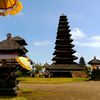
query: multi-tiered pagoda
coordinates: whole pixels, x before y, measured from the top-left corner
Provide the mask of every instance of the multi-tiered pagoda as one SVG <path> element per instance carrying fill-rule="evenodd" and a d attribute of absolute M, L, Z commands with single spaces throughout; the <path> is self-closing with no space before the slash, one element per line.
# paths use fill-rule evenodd
<path fill-rule="evenodd" d="M 68 20 L 66 16 L 65 15 L 61 15 L 63 16 L 60 16 L 60 18 L 59 22 L 57 35 L 55 45 L 56 45 L 55 48 L 55 52 L 52 54 L 56 56 L 52 59 L 55 64 L 73 64 L 74 62 L 73 61 L 77 59 L 77 57 L 73 55 L 76 51 L 72 49 L 74 46 L 72 43 L 73 40 L 71 38 L 71 34 L 68 32 L 72 31 L 69 29 Z"/>
<path fill-rule="evenodd" d="M 19 56 L 23 56 L 24 55 L 28 52 L 26 48 L 24 47 L 27 45 L 26 41 L 22 38 L 18 36 L 13 37 L 10 32 L 8 35 L 7 33 L 7 39 L 4 40 L 0 42 L 0 95 L 15 95 L 17 94 L 18 86 L 17 88 L 18 81 L 16 79 L 16 72 L 19 68 L 20 69 L 21 66 L 16 62 L 16 58 Z"/>
<path fill-rule="evenodd" d="M 70 32 L 71 30 L 69 28 L 67 16 L 64 15 L 64 14 L 60 16 L 58 27 L 56 40 L 55 45 L 55 50 L 53 54 L 54 56 L 52 60 L 53 62 L 54 63 L 49 66 L 46 66 L 46 76 L 47 74 L 47 73 L 52 76 L 55 77 L 72 77 L 72 75 L 73 77 L 72 72 L 83 70 L 82 69 L 78 64 L 73 61 L 77 59 L 76 55 L 75 57 L 74 54 L 77 51 L 73 50 L 74 45 L 72 44 L 73 40 L 72 38 L 71 40 L 71 36 Z"/>

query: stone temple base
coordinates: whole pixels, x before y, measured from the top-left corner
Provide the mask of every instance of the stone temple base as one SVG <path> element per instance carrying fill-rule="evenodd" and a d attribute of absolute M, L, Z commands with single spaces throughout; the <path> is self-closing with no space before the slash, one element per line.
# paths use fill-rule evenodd
<path fill-rule="evenodd" d="M 16 80 L 16 75 L 17 77 L 16 72 L 16 68 L 11 68 L 13 67 L 9 68 L 7 67 L 3 67 L 1 68 L 0 69 L 0 95 L 9 95 L 13 96 L 17 95 L 18 89 L 17 84 L 18 86 L 19 81 Z"/>
<path fill-rule="evenodd" d="M 83 66 L 82 68 L 79 64 L 75 63 L 73 64 L 52 64 L 47 66 L 43 66 L 47 69 L 46 70 L 43 75 L 46 77 L 86 77 L 86 75 L 83 76 L 84 72 L 83 74 Z"/>

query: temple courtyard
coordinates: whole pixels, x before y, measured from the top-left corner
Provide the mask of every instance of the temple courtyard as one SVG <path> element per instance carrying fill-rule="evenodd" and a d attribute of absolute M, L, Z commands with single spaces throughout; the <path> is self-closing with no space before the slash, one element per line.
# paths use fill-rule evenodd
<path fill-rule="evenodd" d="M 100 81 L 78 81 L 70 82 L 72 81 L 61 83 L 63 82 L 59 83 L 60 82 L 56 83 L 57 82 L 52 83 L 52 82 L 45 83 L 39 82 L 41 83 L 34 83 L 33 81 L 33 83 L 26 81 L 28 82 L 26 82 L 22 80 L 19 85 L 20 92 L 19 93 L 17 97 L 0 97 L 0 100 L 99 100 L 100 98 Z M 50 81 L 50 80 L 48 77 L 46 80 Z M 39 80 L 41 80 L 40 78 Z"/>

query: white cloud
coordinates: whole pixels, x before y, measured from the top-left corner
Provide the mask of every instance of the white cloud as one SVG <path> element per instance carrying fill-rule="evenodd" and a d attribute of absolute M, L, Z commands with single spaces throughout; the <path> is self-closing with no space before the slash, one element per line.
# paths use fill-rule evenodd
<path fill-rule="evenodd" d="M 100 36 L 92 36 L 91 39 L 92 41 L 96 41 L 100 42 Z"/>
<path fill-rule="evenodd" d="M 74 42 L 77 44 L 75 45 L 87 47 L 96 48 L 100 47 L 100 42 L 94 42 L 96 41 L 92 42 Z"/>
<path fill-rule="evenodd" d="M 81 39 L 85 37 L 87 35 L 83 32 L 81 32 L 83 31 L 78 28 L 73 28 L 71 32 L 70 33 L 72 34 L 72 38 L 75 39 Z"/>
<path fill-rule="evenodd" d="M 80 46 L 92 48 L 99 48 L 100 46 L 100 35 L 96 36 L 91 36 L 91 37 L 85 34 L 81 29 L 77 28 L 73 28 L 71 32 L 72 36 L 73 40 L 74 38 L 74 43 L 78 46 Z"/>
<path fill-rule="evenodd" d="M 47 46 L 52 44 L 50 41 L 46 40 L 44 41 L 39 41 L 32 43 L 36 46 Z"/>

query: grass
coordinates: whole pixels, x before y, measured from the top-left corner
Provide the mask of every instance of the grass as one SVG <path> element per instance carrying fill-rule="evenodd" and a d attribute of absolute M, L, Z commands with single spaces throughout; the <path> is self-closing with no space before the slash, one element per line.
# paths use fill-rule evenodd
<path fill-rule="evenodd" d="M 25 88 L 20 90 L 22 91 L 20 92 L 25 93 L 32 93 L 32 89 Z"/>
<path fill-rule="evenodd" d="M 26 97 L 12 97 L 6 96 L 2 96 L 1 98 L 0 96 L 0 100 L 27 100 Z"/>
<path fill-rule="evenodd" d="M 38 90 L 34 90 L 26 88 L 22 89 L 20 89 L 21 93 L 22 94 L 16 97 L 10 96 L 2 96 L 1 95 L 0 100 L 44 100 L 40 98 L 48 98 L 48 96 L 56 95 L 55 94 L 55 92 L 45 91 Z"/>
<path fill-rule="evenodd" d="M 19 83 L 27 83 L 31 84 L 29 83 L 34 84 L 62 84 L 70 82 L 72 82 L 85 81 L 89 79 L 87 78 L 35 78 L 25 77 L 21 77 L 17 79 L 21 82 Z"/>
<path fill-rule="evenodd" d="M 21 88 L 23 89 L 20 89 L 20 94 L 17 96 L 0 96 L 0 100 L 30 100 L 28 98 L 32 97 L 33 94 L 34 96 L 34 93 L 32 89 L 25 88 Z M 36 91 L 35 95 L 37 93 Z M 32 96 L 30 96 L 30 95 L 31 95 Z"/>
<path fill-rule="evenodd" d="M 0 100 L 44 100 L 40 98 L 44 98 L 44 99 L 52 96 L 56 97 L 56 94 L 60 95 L 62 95 L 62 93 L 60 94 L 59 92 L 57 93 L 53 92 L 55 91 L 49 92 L 51 91 L 37 90 L 33 90 L 29 88 L 21 88 L 20 91 L 21 91 L 20 95 L 16 96 L 18 97 L 3 96 L 0 97 Z M 88 78 L 35 78 L 25 77 L 21 77 L 17 79 L 20 80 L 20 83 L 36 84 L 63 84 L 71 82 L 79 82 L 88 80 Z"/>

